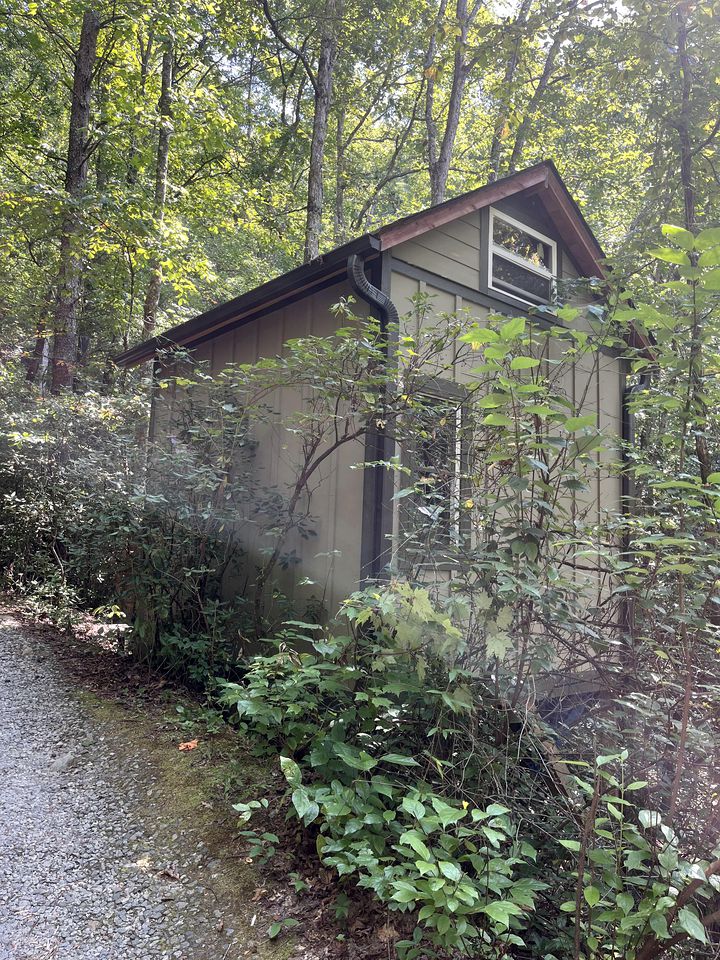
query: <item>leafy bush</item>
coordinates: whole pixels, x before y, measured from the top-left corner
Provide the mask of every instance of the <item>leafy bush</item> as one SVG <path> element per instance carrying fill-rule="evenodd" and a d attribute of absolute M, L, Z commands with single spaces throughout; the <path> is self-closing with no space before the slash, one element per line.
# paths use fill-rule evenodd
<path fill-rule="evenodd" d="M 463 612 L 454 599 L 435 607 L 424 589 L 397 581 L 384 588 L 356 594 L 345 605 L 350 634 L 332 637 L 313 624 L 290 623 L 284 637 L 271 642 L 273 652 L 253 658 L 243 683 L 224 682 L 223 703 L 236 709 L 242 729 L 253 737 L 259 751 L 276 754 L 287 781 L 290 811 L 314 838 L 319 859 L 347 881 L 373 892 L 391 911 L 412 912 L 418 922 L 413 937 L 397 945 L 406 957 L 428 956 L 435 950 L 479 957 L 542 957 L 546 960 L 656 958 L 681 941 L 685 953 L 707 942 L 702 903 L 714 895 L 714 866 L 687 852 L 687 840 L 642 805 L 649 784 L 628 778 L 628 752 L 584 760 L 561 761 L 541 728 L 528 713 L 520 715 L 494 693 L 489 682 L 457 667 L 466 643 L 456 617 Z M 268 801 L 237 804 L 244 822 Z"/>
<path fill-rule="evenodd" d="M 162 451 L 147 468 L 145 449 L 137 443 L 138 429 L 148 412 L 145 389 L 129 396 L 89 390 L 81 396 L 43 397 L 7 368 L 0 383 L 0 406 L 4 421 L 0 436 L 0 582 L 33 609 L 67 626 L 77 610 L 102 608 L 132 625 L 131 644 L 135 657 L 200 686 L 212 675 L 236 665 L 241 644 L 242 606 L 223 601 L 223 580 L 239 553 L 239 545 L 221 533 L 226 516 L 219 507 L 208 512 L 208 489 L 221 487 L 221 466 L 208 467 L 211 451 L 199 441 L 178 451 Z M 235 488 L 226 483 L 222 493 L 229 499 Z M 217 447 L 226 438 L 214 436 Z"/>
<path fill-rule="evenodd" d="M 354 595 L 344 610 L 352 629 L 349 636 L 318 639 L 310 624 L 304 639 L 316 652 L 297 652 L 286 641 L 296 644 L 302 625 L 293 623 L 288 637 L 274 641 L 275 653 L 252 660 L 244 684 L 225 683 L 223 701 L 236 707 L 242 723 L 268 750 L 278 750 L 297 818 L 317 830 L 317 850 L 323 862 L 374 893 L 393 910 L 416 911 L 424 934 L 437 946 L 496 957 L 511 944 L 523 944 L 519 935 L 538 892 L 548 888 L 532 865 L 538 852 L 531 842 L 532 829 L 522 838 L 510 807 L 496 798 L 506 794 L 507 735 L 519 756 L 513 786 L 524 783 L 527 796 L 538 798 L 556 788 L 541 769 L 539 739 L 524 733 L 505 705 L 496 701 L 488 688 L 453 663 L 462 651 L 463 635 L 453 618 L 455 603 L 435 610 L 425 590 L 397 582 L 392 589 Z M 550 816 L 558 826 L 568 814 L 546 803 L 538 818 L 538 826 Z M 421 941 L 404 943 L 408 956 L 418 955 Z"/>

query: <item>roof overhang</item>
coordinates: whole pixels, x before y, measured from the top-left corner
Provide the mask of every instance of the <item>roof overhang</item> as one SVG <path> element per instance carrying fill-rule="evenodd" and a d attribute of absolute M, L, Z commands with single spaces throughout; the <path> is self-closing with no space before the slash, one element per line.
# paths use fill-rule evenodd
<path fill-rule="evenodd" d="M 377 231 L 381 250 L 389 249 L 461 217 L 519 193 L 528 193 L 538 195 L 581 272 L 585 276 L 605 277 L 607 272 L 604 265 L 605 255 L 573 198 L 568 191 L 552 161 L 546 160 L 522 171 L 499 180 L 436 206 L 401 219 Z"/>
<path fill-rule="evenodd" d="M 413 214 L 358 238 L 263 284 L 228 302 L 221 304 L 158 336 L 145 341 L 117 356 L 114 362 L 127 367 L 151 360 L 159 350 L 178 346 L 193 347 L 273 309 L 277 309 L 345 276 L 348 257 L 352 255 L 376 256 L 458 218 L 520 193 L 530 193 L 540 198 L 583 276 L 606 278 L 604 253 L 563 182 L 552 161 L 547 160 L 430 208 Z"/>
<path fill-rule="evenodd" d="M 300 295 L 309 293 L 337 277 L 338 283 L 346 274 L 348 256 L 354 254 L 371 255 L 379 253 L 378 239 L 371 235 L 363 236 L 307 264 L 302 265 L 202 314 L 159 335 L 143 342 L 115 357 L 114 362 L 121 366 L 129 367 L 151 360 L 158 351 L 179 346 L 191 347 L 222 334 L 261 313 L 280 308 L 284 305 L 297 299 Z"/>

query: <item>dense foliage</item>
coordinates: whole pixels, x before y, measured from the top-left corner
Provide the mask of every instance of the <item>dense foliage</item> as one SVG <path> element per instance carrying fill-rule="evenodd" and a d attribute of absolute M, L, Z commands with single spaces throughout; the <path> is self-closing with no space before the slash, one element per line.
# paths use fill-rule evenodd
<path fill-rule="evenodd" d="M 55 336 L 76 336 L 79 367 L 102 373 L 108 354 L 251 287 L 313 254 L 376 225 L 549 156 L 553 158 L 601 239 L 614 254 L 635 255 L 664 218 L 692 227 L 717 219 L 718 21 L 711 4 L 625 3 L 527 0 L 493 6 L 459 0 L 360 3 L 356 0 L 270 0 L 248 4 L 166 2 L 86 5 L 60 0 L 41 5 L 4 0 L 0 8 L 1 63 L 6 105 L 0 116 L 0 232 L 3 341 L 32 355 L 34 367 L 52 366 Z"/>
<path fill-rule="evenodd" d="M 284 0 L 110 5 L 0 0 L 0 61 L 5 95 L 0 117 L 0 567 L 3 586 L 31 609 L 69 625 L 78 610 L 92 610 L 136 659 L 217 696 L 262 752 L 276 754 L 290 786 L 284 804 L 349 891 L 358 884 L 400 913 L 412 933 L 395 947 L 409 958 L 441 953 L 551 960 L 633 960 L 716 956 L 720 905 L 718 807 L 720 400 L 720 250 L 718 13 L 710 3 L 531 0 L 485 6 L 465 0 Z M 615 264 L 606 302 L 581 313 L 565 306 L 539 326 L 521 318 L 494 317 L 482 328 L 463 315 L 436 316 L 427 297 L 415 302 L 417 337 L 401 339 L 396 366 L 387 365 L 380 329 L 339 304 L 337 335 L 293 341 L 283 356 L 214 374 L 177 352 L 157 371 L 118 372 L 109 359 L 123 349 L 372 227 L 548 156 L 553 158 Z M 437 423 L 458 423 L 464 473 L 454 495 L 452 537 L 439 477 L 419 476 L 401 456 L 374 466 L 395 478 L 403 545 L 384 585 L 350 597 L 334 623 L 317 584 L 291 602 L 286 574 L 301 562 L 295 544 L 314 535 L 312 488 L 340 447 L 362 451 L 365 434 L 380 423 L 405 452 L 437 441 Z M 592 511 L 599 473 L 619 469 L 616 438 L 599 433 L 595 413 L 569 403 L 564 381 L 573 363 L 593 365 L 606 350 L 625 351 L 634 431 L 622 455 L 627 514 Z M 262 424 L 272 420 L 279 385 L 304 399 L 278 427 L 292 480 L 279 486 L 262 473 Z M 422 382 L 447 370 L 448 344 L 475 379 L 467 395 L 428 402 Z M 174 427 L 165 443 L 147 439 L 150 393 Z M 238 808 L 251 836 L 253 814 L 266 798 L 245 798 Z M 563 358 L 549 359 L 548 338 L 563 345 Z"/>
<path fill-rule="evenodd" d="M 479 677 L 457 666 L 466 644 L 463 628 L 453 621 L 451 600 L 442 611 L 433 606 L 425 590 L 400 583 L 351 597 L 345 606 L 349 636 L 319 636 L 313 625 L 296 623 L 276 642 L 272 653 L 254 658 L 244 684 L 225 683 L 223 701 L 236 706 L 243 727 L 263 750 L 276 752 L 289 785 L 293 814 L 315 833 L 318 856 L 341 877 L 371 891 L 394 911 L 418 911 L 414 937 L 395 944 L 402 957 L 428 956 L 433 946 L 475 957 L 542 957 L 546 960 L 576 956 L 600 958 L 661 956 L 673 943 L 708 942 L 698 910 L 715 891 L 704 864 L 683 848 L 688 839 L 664 823 L 659 812 L 641 806 L 649 782 L 632 780 L 627 751 L 594 758 L 576 742 L 570 767 L 558 758 L 538 723 L 492 691 L 492 676 Z M 246 822 L 260 805 L 256 801 L 235 806 Z M 302 639 L 314 652 L 299 653 L 294 647 Z"/>

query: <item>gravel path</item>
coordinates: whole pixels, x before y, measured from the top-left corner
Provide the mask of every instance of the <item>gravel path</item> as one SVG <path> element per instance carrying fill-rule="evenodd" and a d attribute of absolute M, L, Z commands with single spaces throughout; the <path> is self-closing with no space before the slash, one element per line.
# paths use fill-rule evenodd
<path fill-rule="evenodd" d="M 0 960 L 234 960 L 249 953 L 230 917 L 225 916 L 213 887 L 213 871 L 219 869 L 197 837 L 171 833 L 154 800 L 148 802 L 153 774 L 141 751 L 118 750 L 118 738 L 128 734 L 88 715 L 54 663 L 52 650 L 23 630 L 16 621 L 0 612 Z"/>

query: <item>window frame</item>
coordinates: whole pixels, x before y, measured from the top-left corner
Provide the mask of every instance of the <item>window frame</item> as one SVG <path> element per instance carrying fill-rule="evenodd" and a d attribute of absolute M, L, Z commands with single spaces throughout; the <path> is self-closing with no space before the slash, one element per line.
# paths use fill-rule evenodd
<path fill-rule="evenodd" d="M 499 209 L 491 206 L 489 210 L 488 253 L 488 286 L 491 291 L 503 294 L 533 307 L 552 304 L 558 272 L 558 245 L 556 241 L 523 222 Z M 510 225 L 516 227 L 549 247 L 552 261 L 552 269 L 538 267 L 529 260 L 494 242 L 494 222 L 496 217 Z M 493 282 L 493 260 L 496 253 L 501 257 L 514 263 L 526 270 L 549 280 L 550 284 L 550 295 L 547 300 L 533 299 L 531 294 L 509 284 L 505 286 L 496 286 Z"/>
<path fill-rule="evenodd" d="M 420 386 L 417 392 L 420 396 L 446 404 L 457 404 L 454 414 L 453 433 L 454 440 L 452 461 L 453 465 L 449 506 L 451 513 L 447 533 L 447 542 L 442 536 L 438 543 L 440 550 L 445 543 L 458 545 L 466 531 L 466 520 L 461 505 L 466 486 L 463 475 L 467 464 L 468 442 L 463 433 L 466 421 L 464 405 L 468 398 L 467 389 L 454 381 L 428 376 Z M 414 483 L 419 472 L 416 449 L 405 447 L 403 459 L 410 471 Z M 414 510 L 419 504 L 415 497 L 411 497 Z"/>

